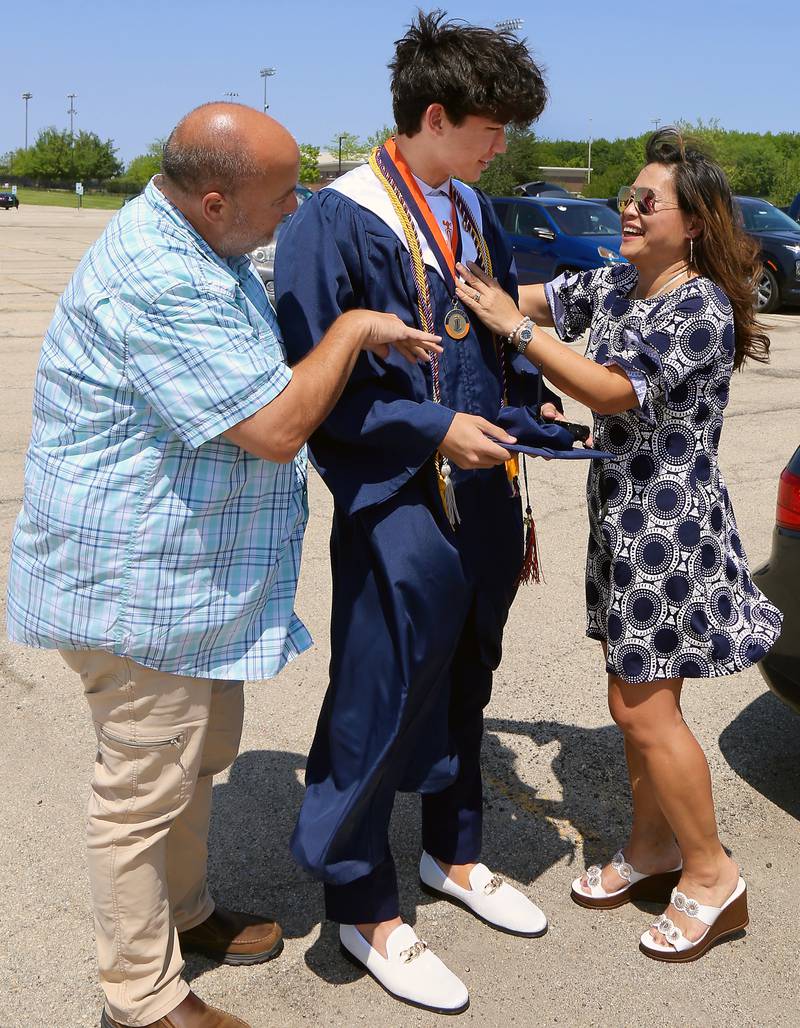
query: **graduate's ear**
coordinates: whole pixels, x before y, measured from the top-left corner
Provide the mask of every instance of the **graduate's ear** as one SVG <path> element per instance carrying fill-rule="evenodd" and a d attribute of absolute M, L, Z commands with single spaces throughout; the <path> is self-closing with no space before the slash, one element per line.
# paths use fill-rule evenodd
<path fill-rule="evenodd" d="M 450 123 L 442 104 L 434 103 L 427 108 L 422 117 L 423 127 L 426 128 L 435 135 L 440 136 L 444 134 Z"/>

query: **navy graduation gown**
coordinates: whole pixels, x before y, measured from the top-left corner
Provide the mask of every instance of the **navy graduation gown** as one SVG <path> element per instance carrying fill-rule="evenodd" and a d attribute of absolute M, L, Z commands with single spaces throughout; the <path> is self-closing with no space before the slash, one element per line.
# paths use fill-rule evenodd
<path fill-rule="evenodd" d="M 431 401 L 430 367 L 410 364 L 393 351 L 385 360 L 364 352 L 337 405 L 309 442 L 311 459 L 335 498 L 331 546 L 333 581 L 330 681 L 308 762 L 305 797 L 291 847 L 299 863 L 330 885 L 345 887 L 346 908 L 337 909 L 333 888 L 326 891 L 329 916 L 352 923 L 396 916 L 396 899 L 387 906 L 374 896 L 361 905 L 346 883 L 373 880 L 376 892 L 396 892 L 386 832 L 397 789 L 423 792 L 423 845 L 438 858 L 462 863 L 479 856 L 482 800 L 479 761 L 483 709 L 490 697 L 492 673 L 500 661 L 502 635 L 523 555 L 521 502 L 512 496 L 504 468 L 453 472 L 462 524 L 454 531 L 444 517 L 432 459 L 457 410 L 494 420 L 501 406 L 502 379 L 491 335 L 473 318 L 467 338 L 455 342 L 444 333 L 443 319 L 452 302 L 440 274 L 428 269 L 432 300 L 445 351 L 440 360 L 441 405 Z M 416 324 L 416 295 L 409 253 L 392 226 L 352 198 L 330 187 L 305 203 L 281 234 L 276 263 L 277 311 L 291 364 L 304 357 L 340 313 L 356 307 L 393 312 L 408 324 Z M 511 253 L 489 202 L 473 193 L 498 279 L 512 295 L 517 289 Z M 507 374 L 510 403 L 535 403 L 536 372 L 527 361 Z M 373 176 L 366 166 L 349 175 Z"/>

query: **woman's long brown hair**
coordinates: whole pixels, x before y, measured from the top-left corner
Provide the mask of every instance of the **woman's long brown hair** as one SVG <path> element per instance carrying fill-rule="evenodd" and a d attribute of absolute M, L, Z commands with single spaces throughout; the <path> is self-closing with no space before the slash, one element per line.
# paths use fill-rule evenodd
<path fill-rule="evenodd" d="M 694 266 L 698 272 L 718 285 L 728 297 L 733 307 L 735 338 L 734 369 L 740 369 L 747 358 L 764 363 L 768 362 L 770 341 L 761 324 L 757 321 L 754 305 L 757 284 L 762 274 L 759 246 L 743 230 L 740 216 L 735 207 L 730 186 L 722 168 L 693 143 L 685 140 L 678 129 L 667 127 L 651 135 L 646 145 L 646 163 L 656 163 L 671 167 L 679 205 L 684 212 L 697 218 L 703 226 L 700 235 L 693 240 Z"/>

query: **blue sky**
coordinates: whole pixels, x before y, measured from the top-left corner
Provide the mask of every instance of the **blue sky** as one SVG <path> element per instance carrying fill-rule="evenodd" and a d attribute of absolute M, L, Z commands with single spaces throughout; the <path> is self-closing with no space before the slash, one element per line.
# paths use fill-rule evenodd
<path fill-rule="evenodd" d="M 24 143 L 23 90 L 31 91 L 29 137 L 50 124 L 68 128 L 66 93 L 77 92 L 75 125 L 114 139 L 122 159 L 127 161 L 169 130 L 183 113 L 200 103 L 237 91 L 239 100 L 259 107 L 263 96 L 259 68 L 272 65 L 278 73 L 268 82 L 270 113 L 286 124 L 300 142 L 323 144 L 343 129 L 365 136 L 391 120 L 387 66 L 396 40 L 418 5 L 399 0 L 390 3 L 338 0 L 275 3 L 270 0 L 141 0 L 100 4 L 83 0 L 40 0 L 4 8 L 13 20 L 0 37 L 0 153 Z M 613 138 L 647 131 L 655 120 L 718 118 L 723 127 L 762 131 L 799 130 L 800 114 L 796 85 L 800 13 L 797 0 L 776 0 L 760 7 L 744 0 L 652 0 L 604 4 L 596 0 L 557 0 L 536 4 L 514 0 L 467 0 L 458 4 L 442 4 L 452 15 L 485 25 L 516 16 L 524 20 L 523 34 L 546 71 L 552 100 L 535 130 L 549 138 L 586 138 L 590 131 Z"/>

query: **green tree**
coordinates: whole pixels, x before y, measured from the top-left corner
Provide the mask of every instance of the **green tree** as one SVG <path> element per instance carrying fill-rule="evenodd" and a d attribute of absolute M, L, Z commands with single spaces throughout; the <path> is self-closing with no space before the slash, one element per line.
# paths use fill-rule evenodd
<path fill-rule="evenodd" d="M 377 146 L 381 145 L 389 138 L 397 134 L 397 126 L 384 125 L 369 136 L 364 141 L 364 145 L 367 150 L 370 150 Z"/>
<path fill-rule="evenodd" d="M 153 176 L 161 171 L 161 163 L 165 139 L 158 139 L 149 145 L 146 153 L 133 158 L 126 169 L 125 178 L 142 189 Z"/>
<path fill-rule="evenodd" d="M 368 145 L 360 140 L 356 134 L 342 131 L 334 135 L 327 145 L 326 149 L 332 154 L 338 156 L 339 152 L 340 140 L 341 142 L 341 154 L 342 160 L 353 160 L 363 156 L 364 152 L 369 149 Z"/>
<path fill-rule="evenodd" d="M 122 166 L 117 157 L 112 140 L 101 141 L 95 133 L 80 131 L 73 138 L 67 130 L 61 131 L 51 127 L 41 131 L 33 145 L 27 150 L 16 150 L 12 157 L 11 170 L 13 175 L 41 180 L 61 181 L 106 179 L 120 174 Z"/>
<path fill-rule="evenodd" d="M 300 156 L 300 164 L 299 181 L 302 183 L 316 183 L 319 179 L 319 166 L 318 162 L 319 158 L 320 148 L 309 144 L 302 144 L 299 146 Z"/>

